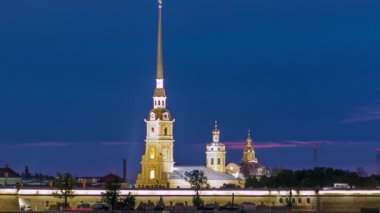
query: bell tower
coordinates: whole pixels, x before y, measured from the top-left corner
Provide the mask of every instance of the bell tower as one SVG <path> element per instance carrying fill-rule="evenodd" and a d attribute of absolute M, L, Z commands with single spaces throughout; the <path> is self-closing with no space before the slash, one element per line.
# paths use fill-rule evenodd
<path fill-rule="evenodd" d="M 252 141 L 251 132 L 252 131 L 248 130 L 248 135 L 246 141 L 246 146 L 243 153 L 243 157 L 242 161 L 245 162 L 257 162 L 256 155 L 255 157 L 255 152 L 252 146 Z"/>
<path fill-rule="evenodd" d="M 174 141 L 173 132 L 173 124 L 175 120 L 171 116 L 170 112 L 166 107 L 166 94 L 164 86 L 163 71 L 161 23 L 162 4 L 162 0 L 158 0 L 158 34 L 157 57 L 156 84 L 153 97 L 153 107 L 145 120 L 146 126 L 145 153 L 142 157 L 141 164 L 142 169 L 137 178 L 135 186 L 140 188 L 151 187 L 168 187 L 168 173 L 172 173 L 174 165 L 173 154 L 173 145 Z"/>
<path fill-rule="evenodd" d="M 219 141 L 220 139 L 220 132 L 218 128 L 218 124 L 216 120 L 215 123 L 214 129 L 212 132 L 212 142 L 206 145 L 206 166 L 211 169 L 215 171 L 221 172 L 225 172 L 226 152 L 225 145 Z"/>

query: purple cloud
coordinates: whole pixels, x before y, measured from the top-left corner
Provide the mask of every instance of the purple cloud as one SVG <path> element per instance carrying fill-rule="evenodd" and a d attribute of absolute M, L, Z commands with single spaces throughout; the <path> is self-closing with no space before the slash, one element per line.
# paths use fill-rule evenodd
<path fill-rule="evenodd" d="M 25 148 L 29 147 L 46 148 L 56 148 L 67 147 L 72 145 L 76 143 L 68 142 L 37 142 L 35 143 L 21 143 L 13 145 L 15 147 L 20 147 Z"/>
<path fill-rule="evenodd" d="M 255 148 L 280 148 L 295 147 L 298 145 L 294 144 L 290 144 L 275 142 L 266 142 L 262 143 L 254 143 L 253 146 Z M 234 142 L 224 142 L 225 145 L 230 149 L 244 149 L 246 145 L 246 142 L 244 141 L 238 141 Z"/>
<path fill-rule="evenodd" d="M 344 120 L 343 119 L 343 123 L 351 123 L 360 122 L 373 121 L 380 120 L 380 103 L 378 100 L 374 105 L 365 107 L 362 107 L 358 108 L 355 112 L 351 113 L 349 117 Z"/>
<path fill-rule="evenodd" d="M 321 140 L 284 140 L 286 141 L 272 142 L 255 142 L 253 143 L 253 147 L 257 149 L 262 149 L 281 148 L 285 148 L 304 147 L 316 146 L 329 145 L 359 145 L 368 144 L 371 142 L 361 141 L 341 141 Z M 247 142 L 243 141 L 238 141 L 232 142 L 234 141 L 230 142 L 225 142 L 225 145 L 230 149 L 244 149 Z"/>

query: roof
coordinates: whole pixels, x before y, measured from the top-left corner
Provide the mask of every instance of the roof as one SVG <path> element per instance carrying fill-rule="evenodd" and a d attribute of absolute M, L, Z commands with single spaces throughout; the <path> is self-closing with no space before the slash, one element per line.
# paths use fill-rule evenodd
<path fill-rule="evenodd" d="M 264 175 L 263 172 L 267 170 L 265 166 L 260 165 L 258 162 L 254 161 L 248 161 L 250 162 L 245 162 L 241 163 L 241 169 L 240 167 L 241 172 L 245 177 L 252 176 L 259 176 Z"/>
<path fill-rule="evenodd" d="M 165 108 L 156 108 L 151 110 L 150 111 L 148 117 L 149 120 L 150 118 L 150 114 L 153 113 L 155 114 L 155 120 L 159 119 L 162 120 L 172 120 L 171 115 L 169 110 Z M 164 115 L 166 112 L 167 118 L 164 118 Z"/>
<path fill-rule="evenodd" d="M 21 176 L 10 168 L 8 167 L 4 167 L 6 168 L 0 168 L 0 178 L 10 177 L 11 178 L 17 178 L 21 177 Z"/>
<path fill-rule="evenodd" d="M 166 97 L 166 93 L 164 88 L 155 88 L 154 93 L 154 97 Z"/>
<path fill-rule="evenodd" d="M 185 179 L 185 172 L 190 172 L 194 170 L 198 170 L 203 171 L 208 180 L 212 181 L 213 180 L 220 180 L 224 181 L 229 180 L 239 180 L 236 178 L 226 173 L 220 172 L 215 171 L 210 169 L 205 166 L 174 166 L 173 173 L 170 173 L 169 175 L 169 179 L 174 180 Z"/>
<path fill-rule="evenodd" d="M 105 176 L 100 178 L 99 181 L 101 183 L 105 183 L 117 180 L 117 181 L 121 181 L 122 179 L 122 178 L 112 173 L 109 174 Z"/>

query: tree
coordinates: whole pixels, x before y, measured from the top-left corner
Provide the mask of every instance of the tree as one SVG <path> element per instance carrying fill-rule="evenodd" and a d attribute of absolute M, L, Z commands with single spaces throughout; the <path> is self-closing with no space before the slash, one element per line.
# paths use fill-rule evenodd
<path fill-rule="evenodd" d="M 192 189 L 193 188 L 198 194 L 198 191 L 207 188 L 209 188 L 209 186 L 207 178 L 204 174 L 204 172 L 199 170 L 194 170 L 190 172 L 185 172 L 185 178 L 190 184 Z"/>
<path fill-rule="evenodd" d="M 207 181 L 207 177 L 205 176 L 203 171 L 198 170 L 194 170 L 190 172 L 185 172 L 185 178 L 190 184 L 192 189 L 193 188 L 195 190 L 196 194 L 197 195 L 193 196 L 193 205 L 199 208 L 202 206 L 203 206 L 203 201 L 200 197 L 199 194 L 199 190 L 206 189 L 204 188 L 209 188 L 209 185 Z"/>
<path fill-rule="evenodd" d="M 54 186 L 58 188 L 58 190 L 57 191 L 53 193 L 54 197 L 59 197 L 57 198 L 63 199 L 64 203 L 63 202 L 63 207 L 69 207 L 68 203 L 68 199 L 71 199 L 75 197 L 73 189 L 76 183 L 75 179 L 73 177 L 70 173 L 67 173 L 63 174 L 58 174 L 58 178 L 54 181 Z"/>
<path fill-rule="evenodd" d="M 259 188 L 261 186 L 259 181 L 258 181 L 256 177 L 250 177 L 246 179 L 245 182 L 245 188 Z"/>
<path fill-rule="evenodd" d="M 289 195 L 289 196 L 285 205 L 287 208 L 292 208 L 293 206 L 293 201 L 292 203 L 293 198 L 292 194 L 292 190 L 290 190 Z"/>
<path fill-rule="evenodd" d="M 362 179 L 362 184 L 361 184 L 363 188 L 370 188 L 374 189 L 378 187 L 378 183 L 375 178 L 371 177 L 365 177 L 363 178 Z"/>
<path fill-rule="evenodd" d="M 136 201 L 135 196 L 132 195 L 130 191 L 129 193 L 126 197 L 124 201 L 124 209 L 127 210 L 135 210 L 135 205 Z"/>
<path fill-rule="evenodd" d="M 157 211 L 161 211 L 165 209 L 165 204 L 161 195 L 160 198 L 158 202 L 155 207 L 156 212 Z"/>
<path fill-rule="evenodd" d="M 105 186 L 106 192 L 104 193 L 102 193 L 103 201 L 107 203 L 111 206 L 112 210 L 114 209 L 119 197 L 120 192 L 121 184 L 120 180 L 118 178 L 114 178 L 106 182 Z"/>
<path fill-rule="evenodd" d="M 240 188 L 240 185 L 235 184 L 231 183 L 224 183 L 222 187 L 221 188 L 236 189 Z"/>
<path fill-rule="evenodd" d="M 367 172 L 361 167 L 358 167 L 356 171 L 356 173 L 357 173 L 359 177 L 364 177 L 368 176 Z"/>

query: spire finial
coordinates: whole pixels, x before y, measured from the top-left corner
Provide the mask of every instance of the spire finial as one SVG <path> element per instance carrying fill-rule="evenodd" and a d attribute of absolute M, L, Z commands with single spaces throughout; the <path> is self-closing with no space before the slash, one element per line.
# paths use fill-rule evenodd
<path fill-rule="evenodd" d="M 158 28 L 158 36 L 157 53 L 157 79 L 163 79 L 163 67 L 162 50 L 162 31 L 161 16 L 162 0 L 158 0 L 159 13 Z"/>
<path fill-rule="evenodd" d="M 213 136 L 213 142 L 219 142 L 219 138 L 220 132 L 218 129 L 218 124 L 217 120 L 215 120 L 214 129 L 212 132 Z"/>
<path fill-rule="evenodd" d="M 248 146 L 251 146 L 252 142 L 251 131 L 252 130 L 248 129 L 248 133 L 247 140 L 246 141 Z"/>

